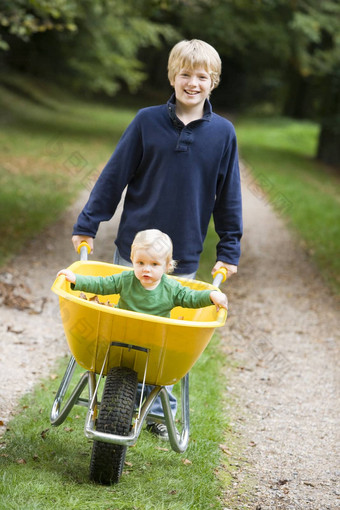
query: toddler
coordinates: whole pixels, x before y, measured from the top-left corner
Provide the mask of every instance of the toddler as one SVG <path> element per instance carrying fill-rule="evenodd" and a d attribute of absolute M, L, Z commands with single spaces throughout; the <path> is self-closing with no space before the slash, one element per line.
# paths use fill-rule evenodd
<path fill-rule="evenodd" d="M 177 306 L 189 308 L 199 308 L 215 304 L 218 311 L 220 307 L 228 308 L 227 296 L 218 290 L 204 290 L 200 291 L 184 286 L 176 280 L 167 277 L 166 273 L 173 271 L 175 264 L 172 258 L 172 241 L 168 235 L 156 229 L 149 229 L 137 233 L 131 247 L 131 258 L 134 269 L 105 277 L 98 277 L 75 274 L 70 270 L 64 269 L 58 272 L 58 276 L 63 274 L 71 284 L 71 289 L 102 295 L 120 294 L 118 308 L 165 317 L 170 317 L 171 309 Z"/>

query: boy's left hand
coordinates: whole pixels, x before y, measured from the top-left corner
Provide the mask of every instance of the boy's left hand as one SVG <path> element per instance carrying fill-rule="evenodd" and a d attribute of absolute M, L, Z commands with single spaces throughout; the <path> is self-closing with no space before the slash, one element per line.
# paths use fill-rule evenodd
<path fill-rule="evenodd" d="M 222 268 L 226 268 L 227 270 L 227 274 L 226 278 L 228 279 L 232 275 L 237 273 L 237 266 L 220 261 L 217 261 L 212 270 L 211 274 L 214 275 L 215 272 Z"/>

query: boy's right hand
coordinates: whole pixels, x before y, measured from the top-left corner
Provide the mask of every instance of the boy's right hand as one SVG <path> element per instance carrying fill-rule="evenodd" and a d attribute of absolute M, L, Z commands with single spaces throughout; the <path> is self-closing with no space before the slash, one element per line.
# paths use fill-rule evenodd
<path fill-rule="evenodd" d="M 57 274 L 57 276 L 64 275 L 67 281 L 71 283 L 75 283 L 76 281 L 76 277 L 74 273 L 70 270 L 66 269 L 61 269 Z"/>
<path fill-rule="evenodd" d="M 72 238 L 72 242 L 76 251 L 77 251 L 79 246 L 82 243 L 80 242 L 85 242 L 89 245 L 91 249 L 90 253 L 93 254 L 94 240 L 92 237 L 87 236 L 73 235 Z"/>

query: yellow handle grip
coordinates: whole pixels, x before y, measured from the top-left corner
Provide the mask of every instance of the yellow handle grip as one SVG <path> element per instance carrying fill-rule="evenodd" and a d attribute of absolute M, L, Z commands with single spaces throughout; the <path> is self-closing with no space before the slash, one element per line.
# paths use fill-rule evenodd
<path fill-rule="evenodd" d="M 81 250 L 82 247 L 86 247 L 88 254 L 90 254 L 91 250 L 91 248 L 87 242 L 84 241 L 80 243 L 77 249 L 77 253 L 79 254 Z"/>
<path fill-rule="evenodd" d="M 222 267 L 216 271 L 213 275 L 214 280 L 218 274 L 222 275 L 222 283 L 226 280 L 228 271 L 228 269 L 224 267 Z"/>

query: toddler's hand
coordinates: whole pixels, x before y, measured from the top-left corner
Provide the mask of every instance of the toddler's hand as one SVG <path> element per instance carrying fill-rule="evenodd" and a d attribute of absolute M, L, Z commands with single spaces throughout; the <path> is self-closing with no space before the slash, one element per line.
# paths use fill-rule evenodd
<path fill-rule="evenodd" d="M 63 269 L 58 272 L 57 276 L 64 275 L 67 281 L 68 281 L 71 283 L 75 283 L 76 281 L 76 277 L 74 273 L 70 270 L 66 269 Z"/>
<path fill-rule="evenodd" d="M 223 293 L 217 291 L 213 291 L 210 293 L 210 297 L 211 301 L 216 305 L 217 312 L 221 307 L 227 309 L 228 311 L 228 300 L 227 296 Z"/>

